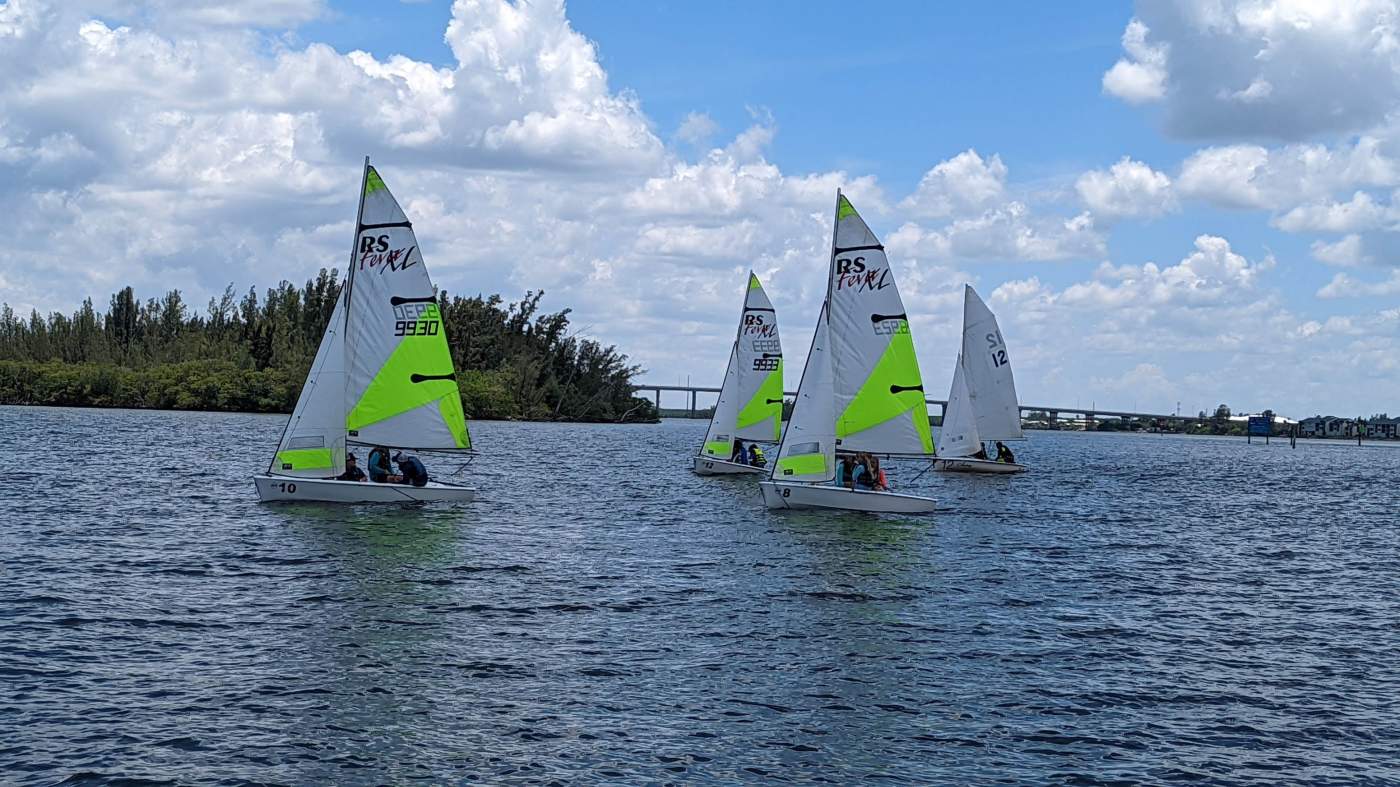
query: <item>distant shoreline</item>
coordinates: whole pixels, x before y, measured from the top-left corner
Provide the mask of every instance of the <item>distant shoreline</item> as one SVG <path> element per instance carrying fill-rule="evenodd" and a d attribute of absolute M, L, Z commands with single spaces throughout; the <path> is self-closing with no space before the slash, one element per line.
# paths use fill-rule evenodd
<path fill-rule="evenodd" d="M 10 407 L 32 409 L 87 410 L 178 413 L 256 415 L 275 417 L 289 417 L 291 413 L 287 411 L 267 411 L 224 409 L 157 407 L 146 407 L 126 405 L 80 404 L 55 404 L 0 401 L 0 407 Z M 468 414 L 468 422 L 540 423 L 565 424 L 636 425 L 650 425 L 660 423 L 660 418 L 648 421 L 644 420 L 618 421 L 594 421 L 571 419 L 540 419 L 497 417 L 474 418 Z"/>

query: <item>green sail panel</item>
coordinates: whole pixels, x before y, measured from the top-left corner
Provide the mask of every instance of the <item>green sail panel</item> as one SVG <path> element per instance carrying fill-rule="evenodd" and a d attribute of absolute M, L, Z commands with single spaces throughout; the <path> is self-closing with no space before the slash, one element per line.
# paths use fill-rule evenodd
<path fill-rule="evenodd" d="M 911 337 L 907 330 L 894 336 L 870 375 L 837 419 L 836 434 L 843 442 L 856 435 L 897 419 L 910 418 L 920 441 L 921 453 L 933 454 L 934 447 L 920 373 Z"/>
<path fill-rule="evenodd" d="M 765 375 L 758 390 L 737 415 L 737 428 L 742 431 L 769 422 L 764 428 L 771 431 L 752 439 L 778 441 L 780 437 L 784 379 L 782 362 L 780 358 L 777 369 Z"/>

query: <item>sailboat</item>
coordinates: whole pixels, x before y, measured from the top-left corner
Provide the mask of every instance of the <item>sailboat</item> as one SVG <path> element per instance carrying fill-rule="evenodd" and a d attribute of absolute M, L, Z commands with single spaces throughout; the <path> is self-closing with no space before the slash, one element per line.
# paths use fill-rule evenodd
<path fill-rule="evenodd" d="M 783 369 L 781 345 L 775 311 L 757 276 L 750 270 L 743 309 L 735 341 L 732 346 L 725 378 L 700 454 L 694 457 L 694 472 L 701 475 L 736 474 L 760 475 L 764 472 L 763 468 L 730 461 L 735 440 L 776 443 L 780 437 L 783 394 Z"/>
<path fill-rule="evenodd" d="M 837 451 L 933 459 L 934 447 L 921 376 L 905 309 L 882 245 L 845 196 L 838 189 L 833 244 L 824 299 L 801 380 L 795 407 L 767 479 L 759 483 L 768 508 L 821 508 L 876 512 L 923 513 L 934 510 L 934 499 L 914 495 L 850 489 L 835 484 Z"/>
<path fill-rule="evenodd" d="M 394 502 L 430 501 L 469 502 L 475 492 L 466 486 L 432 481 L 425 486 L 333 480 L 345 470 L 346 455 L 354 446 L 424 451 L 469 452 L 471 443 L 435 293 L 410 222 L 366 157 L 349 272 L 297 402 L 266 473 L 253 476 L 261 501 Z"/>
<path fill-rule="evenodd" d="M 971 286 L 967 284 L 965 291 L 962 343 L 944 416 L 935 469 L 942 471 L 974 472 L 1006 474 L 1025 471 L 1024 464 L 972 457 L 988 442 L 1024 439 L 1016 390 L 1006 345 L 994 315 Z"/>

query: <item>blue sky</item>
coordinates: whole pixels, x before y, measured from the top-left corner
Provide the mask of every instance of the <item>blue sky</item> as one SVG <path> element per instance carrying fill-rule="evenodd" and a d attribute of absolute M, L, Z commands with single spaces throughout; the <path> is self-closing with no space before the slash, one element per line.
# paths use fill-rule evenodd
<path fill-rule="evenodd" d="M 264 287 L 339 263 L 359 158 L 369 152 L 416 222 L 436 283 L 452 292 L 500 292 L 509 299 L 542 287 L 596 337 L 619 344 L 661 382 L 718 377 L 748 267 L 762 275 L 783 320 L 793 385 L 808 341 L 835 187 L 844 187 L 889 248 L 913 322 L 929 390 L 947 386 L 963 282 L 973 283 L 1003 321 L 1024 399 L 1192 410 L 1227 401 L 1242 410 L 1357 413 L 1400 408 L 1399 223 L 1400 60 L 1395 0 L 1145 0 L 1132 4 L 755 3 L 268 0 L 246 3 L 199 0 L 7 0 L 0 8 L 0 168 L 0 199 L 41 265 L 0 270 L 0 298 L 22 309 L 64 309 L 130 282 L 149 295 L 176 286 L 197 303 L 231 282 Z"/>

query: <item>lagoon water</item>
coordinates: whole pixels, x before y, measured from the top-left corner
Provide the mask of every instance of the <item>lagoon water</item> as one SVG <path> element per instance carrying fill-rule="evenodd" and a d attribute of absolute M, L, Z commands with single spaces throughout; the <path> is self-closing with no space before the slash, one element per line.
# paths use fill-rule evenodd
<path fill-rule="evenodd" d="M 473 423 L 480 502 L 462 509 L 257 504 L 249 475 L 263 467 L 285 418 L 247 415 L 0 408 L 0 685 L 0 783 L 19 784 L 731 783 L 764 779 L 814 783 L 1125 782 L 1400 782 L 1400 527 L 1396 494 L 1400 449 L 1332 443 L 1247 445 L 1241 440 L 1036 432 L 1017 452 L 1034 470 L 1015 479 L 895 473 L 895 485 L 937 495 L 943 510 L 927 517 L 765 512 L 753 482 L 693 477 L 686 461 L 704 433 L 695 420 L 640 426 Z"/>

